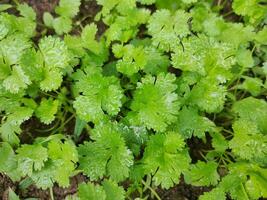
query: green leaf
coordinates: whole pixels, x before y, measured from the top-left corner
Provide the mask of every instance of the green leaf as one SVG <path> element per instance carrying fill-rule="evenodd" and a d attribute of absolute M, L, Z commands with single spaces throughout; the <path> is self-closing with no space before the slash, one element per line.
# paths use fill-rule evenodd
<path fill-rule="evenodd" d="M 77 117 L 75 122 L 74 135 L 76 139 L 77 140 L 81 134 L 86 125 L 86 122 Z"/>
<path fill-rule="evenodd" d="M 72 27 L 72 23 L 71 19 L 63 17 L 58 17 L 54 19 L 53 20 L 52 25 L 55 30 L 55 32 L 59 35 L 61 35 L 65 33 L 69 33 L 71 31 Z M 47 20 L 46 18 L 48 25 L 50 21 L 49 17 L 48 16 L 45 17 L 48 17 L 48 18 Z"/>
<path fill-rule="evenodd" d="M 78 148 L 79 152 L 80 159 L 80 168 L 84 173 L 90 177 L 90 180 L 97 180 L 103 178 L 104 175 L 109 176 L 113 180 L 117 181 L 121 181 L 129 176 L 129 169 L 133 163 L 133 158 L 131 152 L 127 148 L 125 144 L 124 140 L 120 134 L 117 125 L 111 125 L 108 124 L 104 125 L 99 125 L 94 129 L 91 137 L 95 142 L 86 142 Z"/>
<path fill-rule="evenodd" d="M 263 88 L 263 84 L 262 80 L 256 77 L 252 78 L 250 77 L 244 76 L 245 80 L 244 81 L 241 85 L 237 86 L 238 89 L 243 89 L 249 92 L 253 96 L 258 96 L 261 92 Z"/>
<path fill-rule="evenodd" d="M 54 175 L 53 178 L 61 187 L 65 187 L 69 186 L 69 178 L 72 174 L 76 166 L 75 166 L 78 161 L 78 153 L 75 146 L 72 141 L 68 140 L 66 140 L 63 142 L 59 140 L 53 140 L 48 143 L 48 155 L 50 159 L 51 159 L 56 170 Z"/>
<path fill-rule="evenodd" d="M 3 173 L 7 174 L 13 181 L 19 181 L 20 177 L 22 176 L 17 167 L 17 159 L 13 150 L 9 143 L 3 142 L 4 143 L 0 143 L 0 151 L 1 155 L 0 162 L 0 172 Z"/>
<path fill-rule="evenodd" d="M 102 6 L 102 9 L 99 15 L 103 15 L 104 17 L 108 15 L 111 11 L 113 8 L 117 9 L 120 14 L 126 14 L 131 10 L 136 7 L 135 2 L 135 0 L 97 0 L 97 3 Z"/>
<path fill-rule="evenodd" d="M 148 132 L 146 128 L 141 126 L 127 126 L 124 124 L 120 124 L 119 127 L 121 133 L 123 137 L 128 148 L 132 151 L 135 156 L 139 156 L 141 152 L 142 148 L 142 147 L 148 140 Z"/>
<path fill-rule="evenodd" d="M 149 20 L 148 25 L 148 32 L 152 37 L 153 45 L 157 46 L 165 51 L 169 51 L 172 48 L 179 45 L 180 44 L 180 40 L 179 38 L 185 37 L 190 34 L 188 23 L 189 20 L 191 16 L 189 13 L 185 12 L 182 10 L 178 10 L 172 15 L 170 11 L 165 9 L 160 9 L 162 10 L 157 10 L 151 17 Z"/>
<path fill-rule="evenodd" d="M 8 115 L 7 122 L 11 123 L 9 124 L 19 125 L 23 123 L 23 122 L 27 120 L 31 117 L 33 113 L 33 109 L 28 107 L 24 107 L 25 106 L 21 107 L 16 107 L 12 113 Z"/>
<path fill-rule="evenodd" d="M 58 69 L 57 68 L 55 69 L 50 69 L 52 70 L 46 69 L 45 68 L 44 75 L 44 79 L 40 82 L 40 86 L 41 90 L 46 91 L 44 92 L 56 90 L 60 87 L 63 80 L 63 76 L 62 72 Z"/>
<path fill-rule="evenodd" d="M 72 18 L 76 16 L 78 14 L 80 5 L 81 4 L 81 0 L 60 0 L 59 2 L 59 6 L 56 7 L 55 12 L 60 15 L 67 18 Z"/>
<path fill-rule="evenodd" d="M 205 111 L 209 113 L 214 113 L 212 112 L 218 113 L 223 109 L 226 98 L 226 87 L 213 82 L 213 80 L 205 79 L 203 79 L 197 83 L 193 88 L 190 94 L 189 99 L 190 104 L 197 105 L 200 110 Z"/>
<path fill-rule="evenodd" d="M 257 33 L 255 37 L 255 39 L 258 43 L 266 45 L 267 43 L 267 35 L 266 37 L 267 33 L 267 26 L 264 26 L 263 29 L 258 32 Z"/>
<path fill-rule="evenodd" d="M 179 108 L 178 96 L 174 92 L 177 87 L 174 83 L 175 79 L 176 80 L 174 75 L 170 74 L 166 74 L 161 73 L 157 77 L 153 77 L 150 75 L 148 75 L 142 79 L 142 82 L 138 82 L 136 90 L 134 94 L 133 100 L 130 107 L 132 111 L 128 115 L 127 117 L 131 124 L 145 126 L 150 129 L 154 129 L 156 131 L 162 131 L 166 130 L 167 126 L 176 121 Z"/>
<path fill-rule="evenodd" d="M 247 1 L 239 0 L 234 0 L 232 6 L 232 7 L 235 12 L 236 13 L 243 16 L 248 17 L 250 23 L 258 23 L 266 17 L 266 6 L 262 5 L 260 5 L 261 0 L 245 0 Z"/>
<path fill-rule="evenodd" d="M 36 19 L 36 14 L 32 7 L 31 7 L 28 5 L 24 3 L 25 4 L 19 4 L 17 7 L 18 11 L 19 9 L 20 15 L 21 15 L 26 18 L 33 21 Z"/>
<path fill-rule="evenodd" d="M 34 171 L 31 177 L 31 178 L 34 182 L 37 187 L 40 188 L 44 190 L 52 187 L 53 185 L 55 173 L 59 170 L 55 165 L 53 165 L 51 161 L 47 162 L 46 162 L 44 167 L 39 171 Z"/>
<path fill-rule="evenodd" d="M 106 44 L 109 45 L 112 41 L 116 41 L 117 40 L 123 42 L 123 43 L 128 41 L 136 36 L 138 32 L 138 26 L 147 22 L 150 16 L 150 11 L 147 9 L 140 9 L 134 8 L 136 9 L 129 10 L 124 7 L 123 9 L 124 13 L 126 11 L 125 15 L 123 16 L 118 17 L 113 20 L 105 22 L 109 25 L 109 29 L 104 33 L 107 38 Z M 130 1 L 126 0 L 124 0 L 128 2 Z"/>
<path fill-rule="evenodd" d="M 119 60 L 116 65 L 118 71 L 129 76 L 131 76 L 139 71 L 139 70 L 144 68 L 147 63 L 147 56 L 143 47 L 142 46 L 136 47 L 130 44 L 128 45 L 123 46 L 118 44 L 114 44 L 112 48 L 114 55 L 118 58 L 123 58 Z"/>
<path fill-rule="evenodd" d="M 51 28 L 53 27 L 53 21 L 54 19 L 52 15 L 48 12 L 44 12 L 43 16 L 43 20 L 45 25 Z"/>
<path fill-rule="evenodd" d="M 18 145 L 20 141 L 17 135 L 18 134 L 21 132 L 20 125 L 21 124 L 14 124 L 7 122 L 1 124 L 0 129 L 1 137 L 3 141 L 7 142 L 13 146 L 17 146 Z"/>
<path fill-rule="evenodd" d="M 208 132 L 213 132 L 215 128 L 215 124 L 207 118 L 199 115 L 196 109 L 195 109 L 191 107 L 187 108 L 188 107 L 183 107 L 183 108 L 179 113 L 177 122 L 174 126 L 178 128 L 174 130 L 176 130 L 184 136 L 182 137 L 189 138 L 193 135 L 200 138 L 201 138 L 205 137 L 205 133 Z"/>
<path fill-rule="evenodd" d="M 88 182 L 87 184 L 85 183 L 79 184 L 78 191 L 78 195 L 81 200 L 106 200 L 106 194 L 102 186 L 96 185 L 92 183 Z"/>
<path fill-rule="evenodd" d="M 8 4 L 1 4 L 0 7 L 0 12 L 4 11 L 12 7 L 12 5 Z"/>
<path fill-rule="evenodd" d="M 14 34 L 14 35 L 7 37 L 1 41 L 0 42 L 0 55 L 2 55 L 7 63 L 10 65 L 17 64 L 20 59 L 22 55 L 24 50 L 31 47 L 31 44 L 25 36 L 21 34 Z"/>
<path fill-rule="evenodd" d="M 143 168 L 146 174 L 153 174 L 153 180 L 156 186 L 161 185 L 161 187 L 167 189 L 179 183 L 181 173 L 188 169 L 189 165 L 190 159 L 188 152 L 184 148 L 185 144 L 181 136 L 175 133 L 168 133 L 166 134 L 158 134 L 151 136 L 147 144 L 142 161 Z"/>
<path fill-rule="evenodd" d="M 212 146 L 215 150 L 216 151 L 222 153 L 224 153 L 226 149 L 227 149 L 229 145 L 228 142 L 223 135 L 217 132 L 215 132 L 211 135 L 212 137 Z"/>
<path fill-rule="evenodd" d="M 251 97 L 247 97 L 249 98 L 242 99 L 241 101 L 237 101 L 233 106 L 233 112 L 238 114 L 239 117 L 244 120 L 249 121 L 257 125 L 259 129 L 262 133 L 267 133 L 267 122 L 266 124 L 267 118 L 267 104 L 264 100 L 258 99 Z"/>
<path fill-rule="evenodd" d="M 36 49 L 33 48 L 25 50 L 20 59 L 19 65 L 20 65 L 24 72 L 30 79 L 32 81 L 38 81 L 42 80 L 43 76 L 43 58 L 40 52 L 34 50 Z"/>
<path fill-rule="evenodd" d="M 219 175 L 217 171 L 218 164 L 215 162 L 211 161 L 206 163 L 201 161 L 199 161 L 195 164 L 190 166 L 190 170 L 185 173 L 185 181 L 189 184 L 191 184 L 197 186 L 206 186 L 215 185 L 217 184 L 219 179 Z"/>
<path fill-rule="evenodd" d="M 226 196 L 224 191 L 223 190 L 219 188 L 216 188 L 214 189 L 209 192 L 204 192 L 204 194 L 199 197 L 199 200 L 215 200 L 213 199 L 220 200 L 226 200 Z"/>
<path fill-rule="evenodd" d="M 216 69 L 220 68 L 225 69 L 230 69 L 233 64 L 235 63 L 235 59 L 232 57 L 235 52 L 235 48 L 231 45 L 227 43 L 220 43 L 215 40 L 204 35 L 198 35 L 198 37 L 194 36 L 187 38 L 183 39 L 181 43 L 176 46 L 172 55 L 172 61 L 173 67 L 180 69 L 184 71 L 196 72 L 203 76 L 208 75 L 212 73 L 215 73 L 213 78 L 218 79 L 223 79 L 219 77 L 221 76 L 225 76 L 225 74 L 220 74 L 220 75 L 216 73 Z"/>
<path fill-rule="evenodd" d="M 65 41 L 62 41 L 58 38 L 50 36 L 49 36 L 41 39 L 39 43 L 39 48 L 44 57 L 45 67 L 51 70 L 51 69 L 56 68 L 60 68 L 64 69 L 65 68 L 69 65 L 68 63 L 70 59 L 69 56 L 68 50 L 64 42 Z"/>
<path fill-rule="evenodd" d="M 240 119 L 233 124 L 234 135 L 233 139 L 229 142 L 229 147 L 232 149 L 233 153 L 237 155 L 243 159 L 250 160 L 254 160 L 263 162 L 267 162 L 266 157 L 267 153 L 266 148 L 267 136 L 261 134 L 260 131 L 255 123 L 251 120 L 248 121 L 243 119 Z"/>
<path fill-rule="evenodd" d="M 156 0 L 138 0 L 141 4 L 146 5 L 150 5 L 156 2 Z"/>
<path fill-rule="evenodd" d="M 89 67 L 83 71 L 85 72 L 80 71 L 80 70 L 76 73 L 78 80 L 76 84 L 77 90 L 84 95 L 78 96 L 74 102 L 74 107 L 78 115 L 82 120 L 87 121 L 99 122 L 101 120 L 105 117 L 104 111 L 111 116 L 116 115 L 119 111 L 122 104 L 121 100 L 123 96 L 122 90 L 118 82 L 117 78 L 113 77 L 106 77 L 102 75 L 99 67 L 93 70 Z"/>
<path fill-rule="evenodd" d="M 57 113 L 59 105 L 59 101 L 58 100 L 46 99 L 42 99 L 42 100 L 39 107 L 37 107 L 37 109 L 35 111 L 36 116 L 39 118 L 42 123 L 46 124 L 50 124 L 55 118 L 55 114 Z"/>
<path fill-rule="evenodd" d="M 253 67 L 254 63 L 253 57 L 252 56 L 252 52 L 249 50 L 245 49 L 241 49 L 239 50 L 238 51 L 236 56 L 237 62 L 237 63 L 245 69 Z"/>
<path fill-rule="evenodd" d="M 6 78 L 3 82 L 3 86 L 9 91 L 12 93 L 18 93 L 20 90 L 25 89 L 31 84 L 31 80 L 30 79 L 25 73 L 19 65 L 14 65 L 12 69 L 11 75 Z"/>
<path fill-rule="evenodd" d="M 18 168 L 24 176 L 27 175 L 31 176 L 33 171 L 38 171 L 42 169 L 43 166 L 44 168 L 44 162 L 47 161 L 48 157 L 47 149 L 38 144 L 34 145 L 25 145 L 27 144 L 23 145 L 18 149 L 17 150 Z"/>
<path fill-rule="evenodd" d="M 264 178 L 257 174 L 254 174 L 250 176 L 250 180 L 247 181 L 245 185 L 249 195 L 252 199 L 259 199 L 261 197 L 267 197 L 267 182 Z"/>
<path fill-rule="evenodd" d="M 8 199 L 11 200 L 19 200 L 20 199 L 19 196 L 17 196 L 15 192 L 10 188 L 9 187 L 8 194 Z"/>
<path fill-rule="evenodd" d="M 102 184 L 103 184 L 103 187 L 106 193 L 107 198 L 105 199 L 108 200 L 115 200 L 113 199 L 120 200 L 124 200 L 125 198 L 125 192 L 123 188 L 118 186 L 116 183 L 110 180 L 104 180 Z"/>
<path fill-rule="evenodd" d="M 97 54 L 101 51 L 100 50 L 101 46 L 95 38 L 97 33 L 97 26 L 93 23 L 89 25 L 87 25 L 85 26 L 82 31 L 81 36 L 83 43 L 83 47 L 88 49 L 94 53 Z"/>
<path fill-rule="evenodd" d="M 90 183 L 89 181 L 86 185 L 85 183 L 79 184 L 78 191 L 78 195 L 81 200 L 115 200 L 113 199 L 120 200 L 124 200 L 125 198 L 125 192 L 122 187 L 118 186 L 115 182 L 113 182 L 110 180 L 104 180 L 101 186 L 96 184 Z"/>

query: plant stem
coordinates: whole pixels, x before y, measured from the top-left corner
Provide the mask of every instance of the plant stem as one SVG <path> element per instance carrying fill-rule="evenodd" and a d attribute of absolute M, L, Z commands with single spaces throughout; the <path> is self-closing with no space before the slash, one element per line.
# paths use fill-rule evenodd
<path fill-rule="evenodd" d="M 54 200 L 53 189 L 53 187 L 51 187 L 49 188 L 51 200 Z"/>
<path fill-rule="evenodd" d="M 156 198 L 156 199 L 161 200 L 161 199 L 153 188 L 149 185 L 143 180 L 142 179 L 142 184 L 146 186 L 144 187 L 147 187 Z"/>

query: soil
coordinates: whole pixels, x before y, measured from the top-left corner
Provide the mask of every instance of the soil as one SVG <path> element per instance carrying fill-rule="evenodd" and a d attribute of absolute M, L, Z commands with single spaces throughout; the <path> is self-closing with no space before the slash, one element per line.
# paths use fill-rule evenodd
<path fill-rule="evenodd" d="M 203 193 L 212 189 L 208 187 L 197 187 L 186 184 L 182 177 L 179 185 L 167 190 L 165 190 L 158 188 L 156 191 L 162 200 L 196 200 Z M 21 199 L 30 198 L 37 198 L 41 200 L 50 200 L 50 195 L 48 190 L 42 190 L 37 188 L 33 185 L 24 190 L 19 189 L 19 183 L 13 182 L 6 176 L 0 173 L 0 199 L 8 200 L 8 189 L 10 188 L 19 195 Z M 94 21 L 94 17 L 101 7 L 97 5 L 95 1 L 90 0 L 82 3 L 79 14 L 74 20 L 75 25 L 78 21 L 83 26 Z M 42 17 L 44 12 L 49 12 L 55 15 L 54 10 L 59 0 L 20 0 L 20 2 L 24 2 L 33 7 L 37 14 L 38 21 L 42 24 Z M 76 193 L 78 184 L 88 180 L 83 174 L 78 174 L 70 179 L 71 185 L 67 188 L 62 188 L 56 185 L 54 186 L 53 191 L 55 200 L 61 200 L 68 196 Z M 31 143 L 36 136 L 44 136 L 49 133 L 38 133 L 34 135 L 30 133 L 36 133 L 35 130 L 39 129 L 43 130 L 53 126 L 45 126 L 39 123 L 36 119 L 32 118 L 23 124 L 23 128 L 24 132 L 21 136 L 21 141 L 24 143 Z M 186 142 L 190 148 L 190 155 L 192 158 L 193 162 L 195 162 L 202 159 L 202 154 L 211 148 L 210 142 L 205 142 L 193 137 Z M 221 12 L 231 14 L 227 14 L 227 19 L 232 20 L 237 20 L 239 17 L 231 13 L 231 2 L 229 2 Z M 98 37 L 108 28 L 101 22 L 95 22 L 98 27 Z M 75 121 L 71 121 L 66 127 L 67 134 L 72 133 Z M 178 76 L 181 72 L 171 67 L 170 72 Z M 78 143 L 82 142 L 88 135 L 83 133 L 78 141 Z M 80 34 L 80 27 L 77 25 L 77 30 L 73 31 L 73 34 Z M 2 0 L 1 3 L 7 3 L 12 2 L 9 0 Z"/>

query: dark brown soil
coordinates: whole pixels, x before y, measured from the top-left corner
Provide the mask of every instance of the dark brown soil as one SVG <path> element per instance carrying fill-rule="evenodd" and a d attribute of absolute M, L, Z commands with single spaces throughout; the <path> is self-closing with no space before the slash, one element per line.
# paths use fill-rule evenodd
<path fill-rule="evenodd" d="M 17 189 L 16 188 L 15 184 L 11 181 L 13 180 L 10 180 L 10 178 L 4 175 L 0 174 L 0 198 L 4 200 L 8 200 L 8 189 L 11 188 L 13 190 Z"/>
<path fill-rule="evenodd" d="M 37 198 L 40 200 L 49 200 L 50 198 L 50 194 L 48 190 L 42 190 L 37 188 L 33 185 L 29 187 L 25 190 L 21 190 L 19 187 L 19 183 L 13 183 L 7 176 L 0 174 L 0 200 L 1 198 L 4 200 L 8 200 L 8 189 L 10 188 L 14 191 L 19 195 L 21 199 L 30 198 Z M 60 200 L 65 199 L 66 196 L 75 194 L 77 191 L 78 184 L 82 182 L 87 181 L 87 179 L 84 175 L 80 174 L 78 174 L 70 179 L 71 186 L 70 184 L 70 186 L 66 188 L 62 188 L 56 185 L 53 188 L 54 199 L 56 200 Z"/>
<path fill-rule="evenodd" d="M 161 198 L 163 200 L 197 200 L 199 196 L 203 194 L 205 192 L 207 192 L 211 190 L 211 188 L 207 187 L 199 187 L 188 185 L 185 183 L 183 179 L 182 179 L 180 183 L 176 187 L 170 188 L 172 189 L 166 190 L 158 189 L 157 192 Z"/>
<path fill-rule="evenodd" d="M 59 0 L 21 0 L 21 2 L 24 2 L 33 7 L 33 8 L 37 14 L 37 17 L 39 20 L 42 19 L 43 13 L 46 12 L 53 12 L 56 5 L 58 4 Z"/>

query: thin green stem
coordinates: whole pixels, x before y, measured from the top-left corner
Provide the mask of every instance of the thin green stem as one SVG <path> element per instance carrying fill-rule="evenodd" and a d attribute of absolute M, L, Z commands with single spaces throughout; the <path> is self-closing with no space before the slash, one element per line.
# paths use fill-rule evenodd
<path fill-rule="evenodd" d="M 143 180 L 142 179 L 142 184 L 150 190 L 152 194 L 156 197 L 157 200 L 161 200 L 161 199 L 153 188 L 149 185 Z"/>
<path fill-rule="evenodd" d="M 223 129 L 223 131 L 232 135 L 235 134 L 231 131 L 226 129 Z"/>
<path fill-rule="evenodd" d="M 53 189 L 53 187 L 50 187 L 49 190 L 50 192 L 50 196 L 51 200 L 54 200 Z"/>

